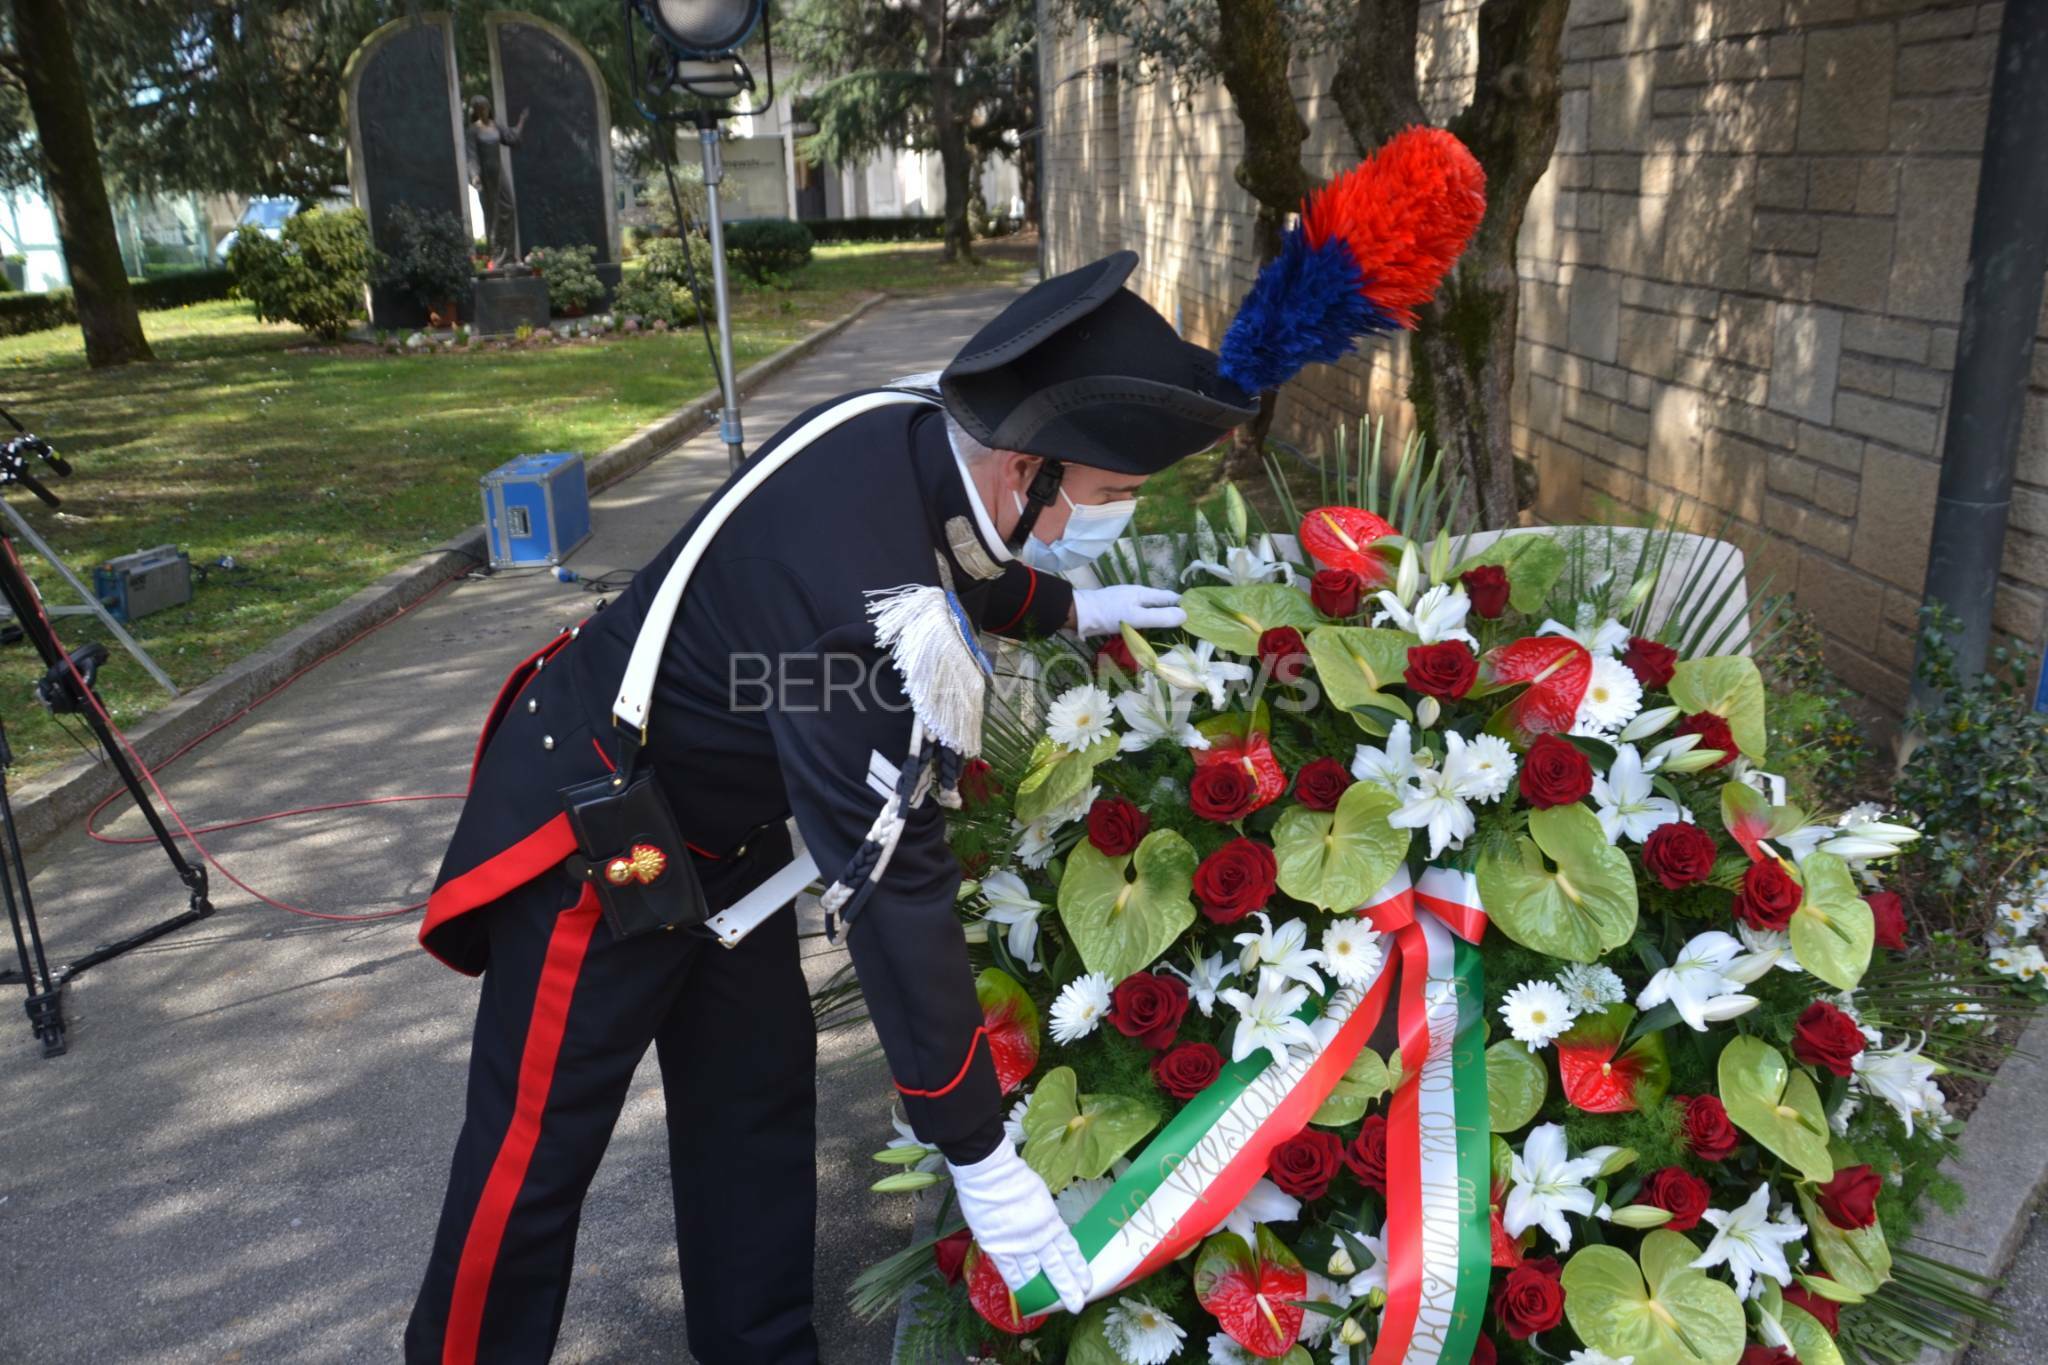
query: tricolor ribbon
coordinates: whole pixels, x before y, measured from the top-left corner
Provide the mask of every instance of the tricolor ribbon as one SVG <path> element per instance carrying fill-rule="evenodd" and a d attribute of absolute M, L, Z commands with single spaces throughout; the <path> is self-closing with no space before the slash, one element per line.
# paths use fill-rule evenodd
<path fill-rule="evenodd" d="M 1311 1021 L 1320 1046 L 1275 1061 L 1264 1049 L 1226 1067 L 1215 1082 L 1184 1106 L 1072 1229 L 1092 1271 L 1095 1298 L 1103 1298 L 1169 1265 L 1218 1228 L 1266 1172 L 1272 1149 L 1301 1131 L 1334 1090 L 1395 1000 L 1402 1080 L 1391 1099 L 1387 1174 L 1389 1295 L 1371 1365 L 1465 1361 L 1477 1335 L 1491 1271 L 1488 1207 L 1489 1149 L 1478 941 L 1487 923 L 1472 874 L 1432 867 L 1415 883 L 1403 867 L 1360 910 L 1385 937 L 1386 955 L 1369 984 L 1337 987 Z M 1057 1299 L 1042 1276 L 1017 1293 L 1018 1310 L 1027 1317 L 1051 1310 Z"/>

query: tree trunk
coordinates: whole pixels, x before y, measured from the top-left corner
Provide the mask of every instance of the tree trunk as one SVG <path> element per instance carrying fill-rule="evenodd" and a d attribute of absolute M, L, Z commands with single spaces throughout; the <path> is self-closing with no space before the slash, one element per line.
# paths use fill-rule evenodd
<path fill-rule="evenodd" d="M 925 61 L 932 85 L 932 113 L 944 181 L 945 260 L 972 262 L 973 256 L 968 219 L 971 173 L 971 159 L 966 134 L 966 110 L 962 108 L 949 55 L 945 0 L 924 0 L 922 15 L 925 33 Z"/>
<path fill-rule="evenodd" d="M 104 183 L 83 76 L 79 66 L 64 0 L 12 0 L 20 72 L 36 124 L 41 165 L 71 283 L 89 365 L 97 368 L 153 359 L 133 302 Z"/>

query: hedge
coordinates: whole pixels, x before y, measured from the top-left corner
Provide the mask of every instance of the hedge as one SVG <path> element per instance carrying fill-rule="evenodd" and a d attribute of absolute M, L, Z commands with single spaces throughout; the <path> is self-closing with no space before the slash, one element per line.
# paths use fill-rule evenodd
<path fill-rule="evenodd" d="M 802 221 L 817 242 L 852 242 L 937 240 L 943 238 L 945 220 L 938 216 L 911 217 L 856 217 Z"/>
<path fill-rule="evenodd" d="M 171 308 L 228 297 L 233 278 L 226 269 L 206 269 L 161 276 L 141 281 L 131 281 L 131 293 L 139 311 Z M 0 293 L 0 336 L 12 336 L 77 324 L 77 314 L 71 289 L 62 289 L 39 293 Z"/>

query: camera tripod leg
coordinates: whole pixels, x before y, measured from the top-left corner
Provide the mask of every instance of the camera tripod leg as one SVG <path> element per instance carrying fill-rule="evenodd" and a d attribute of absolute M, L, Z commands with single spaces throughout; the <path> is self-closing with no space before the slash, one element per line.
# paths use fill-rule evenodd
<path fill-rule="evenodd" d="M 20 966 L 18 977 L 28 988 L 24 1004 L 34 1035 L 42 1042 L 45 1058 L 60 1055 L 67 1049 L 61 996 L 69 974 L 50 972 L 18 844 L 6 785 L 4 760 L 11 759 L 4 736 L 0 730 L 0 824 L 4 824 L 7 840 L 4 853 L 0 853 L 0 897 L 4 897 Z M 0 973 L 0 982 L 17 978 L 17 973 Z"/>

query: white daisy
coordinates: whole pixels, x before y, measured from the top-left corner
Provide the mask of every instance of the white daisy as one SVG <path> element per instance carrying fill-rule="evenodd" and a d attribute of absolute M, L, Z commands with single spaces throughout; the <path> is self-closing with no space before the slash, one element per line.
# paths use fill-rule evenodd
<path fill-rule="evenodd" d="M 1657 827 L 1680 820 L 1683 812 L 1673 800 L 1653 794 L 1653 782 L 1635 745 L 1619 744 L 1607 772 L 1595 775 L 1591 792 L 1602 829 L 1610 845 L 1625 837 L 1641 844 Z"/>
<path fill-rule="evenodd" d="M 1119 739 L 1119 750 L 1126 753 L 1141 751 L 1156 743 L 1163 742 L 1191 749 L 1209 748 L 1208 738 L 1194 727 L 1190 719 L 1195 693 L 1172 688 L 1155 677 L 1145 679 L 1140 686 L 1123 692 L 1115 699 L 1116 710 L 1129 728 Z"/>
<path fill-rule="evenodd" d="M 1206 693 L 1213 707 L 1222 709 L 1231 686 L 1251 681 L 1253 670 L 1247 665 L 1214 659 L 1216 645 L 1204 639 L 1193 645 L 1179 644 L 1160 656 L 1154 670 L 1160 678 L 1173 687 L 1193 693 Z"/>
<path fill-rule="evenodd" d="M 1593 660 L 1590 684 L 1576 714 L 1572 734 L 1607 735 L 1620 729 L 1636 716 L 1641 708 L 1642 686 L 1631 669 L 1614 657 L 1596 656 Z"/>
<path fill-rule="evenodd" d="M 1611 969 L 1601 964 L 1566 964 L 1555 980 L 1571 1007 L 1578 1014 L 1598 1013 L 1611 1005 L 1623 1002 L 1627 996 L 1626 985 L 1620 976 Z"/>
<path fill-rule="evenodd" d="M 1047 714 L 1046 732 L 1058 746 L 1070 751 L 1079 751 L 1111 734 L 1114 705 L 1107 691 L 1089 684 L 1082 684 L 1067 690 L 1052 703 Z"/>
<path fill-rule="evenodd" d="M 2048 960 L 2039 946 L 2032 944 L 2020 945 L 2008 945 L 1991 953 L 1986 962 L 1993 971 L 2023 980 L 2030 980 L 2048 969 Z"/>
<path fill-rule="evenodd" d="M 1246 981 L 1256 970 L 1261 990 L 1283 986 L 1289 981 L 1298 981 L 1321 995 L 1324 990 L 1323 980 L 1314 968 L 1324 963 L 1322 953 L 1306 947 L 1307 925 L 1299 919 L 1285 920 L 1276 928 L 1267 912 L 1261 911 L 1254 914 L 1261 927 L 1258 931 L 1238 934 L 1233 940 L 1242 948 L 1239 966 Z"/>
<path fill-rule="evenodd" d="M 1481 734 L 1466 743 L 1460 752 L 1457 776 L 1469 799 L 1490 804 L 1507 792 L 1517 770 L 1518 762 L 1511 746 L 1503 739 L 1496 736 Z M 1452 765 L 1447 758 L 1447 770 Z"/>
<path fill-rule="evenodd" d="M 1531 1130 L 1510 1168 L 1510 1187 L 1502 1212 L 1503 1224 L 1509 1236 L 1518 1238 L 1530 1227 L 1541 1226 L 1561 1252 L 1570 1249 L 1573 1234 L 1564 1214 L 1592 1215 L 1598 1203 L 1592 1191 L 1584 1188 L 1584 1182 L 1597 1177 L 1603 1160 L 1591 1154 L 1569 1159 L 1563 1127 L 1545 1123 Z"/>
<path fill-rule="evenodd" d="M 1375 627 L 1390 622 L 1395 628 L 1415 635 L 1423 645 L 1453 640 L 1463 641 L 1477 651 L 1479 643 L 1463 627 L 1470 605 L 1470 599 L 1462 589 L 1448 584 L 1441 584 L 1424 593 L 1411 609 L 1403 606 L 1401 598 L 1392 592 L 1382 591 L 1374 595 L 1383 610 L 1375 614 L 1372 623 Z"/>
<path fill-rule="evenodd" d="M 1322 936 L 1321 954 L 1323 963 L 1337 983 L 1345 985 L 1362 985 L 1371 980 L 1379 968 L 1384 955 L 1379 934 L 1363 919 L 1347 916 L 1333 921 Z"/>
<path fill-rule="evenodd" d="M 1785 1286 L 1793 1280 L 1783 1245 L 1800 1241 L 1808 1230 L 1796 1220 L 1774 1221 L 1768 1217 L 1770 1190 L 1765 1182 L 1736 1210 L 1707 1209 L 1702 1217 L 1717 1230 L 1703 1253 L 1689 1264 L 1694 1268 L 1707 1269 L 1726 1264 L 1740 1298 L 1760 1297 L 1764 1290 L 1760 1277 L 1767 1277 Z"/>
<path fill-rule="evenodd" d="M 1397 721 L 1390 729 L 1383 749 L 1360 743 L 1356 748 L 1350 770 L 1356 780 L 1376 783 L 1396 793 L 1400 792 L 1420 771 L 1412 749 L 1412 732 L 1407 721 Z"/>
<path fill-rule="evenodd" d="M 1999 927 L 2008 935 L 2014 938 L 2024 937 L 2036 928 L 2042 916 L 2042 906 L 2022 897 L 2013 897 L 2002 901 L 1995 912 Z"/>
<path fill-rule="evenodd" d="M 1051 1006 L 1051 1032 L 1054 1040 L 1065 1045 L 1075 1042 L 1095 1032 L 1110 1009 L 1113 984 L 1103 973 L 1088 973 L 1068 983 L 1060 992 Z"/>
<path fill-rule="evenodd" d="M 1004 1119 L 1005 1136 L 1020 1149 L 1028 1138 L 1024 1128 L 1024 1117 L 1029 1107 L 1029 1097 L 1025 1096 L 1015 1103 Z"/>
<path fill-rule="evenodd" d="M 1115 1175 L 1106 1175 L 1096 1178 L 1076 1178 L 1053 1198 L 1060 1216 L 1069 1228 L 1073 1227 L 1115 1183 Z"/>
<path fill-rule="evenodd" d="M 1218 1332 L 1210 1337 L 1207 1345 L 1209 1365 L 1262 1365 L 1261 1360 L 1224 1333 Z"/>
<path fill-rule="evenodd" d="M 1109 1309 L 1104 1319 L 1104 1333 L 1110 1345 L 1128 1365 L 1164 1365 L 1178 1354 L 1186 1335 L 1185 1330 L 1142 1297 L 1123 1296 Z"/>
<path fill-rule="evenodd" d="M 1565 991 L 1552 982 L 1545 980 L 1525 981 L 1507 992 L 1498 1011 L 1506 1021 L 1512 1036 L 1533 1051 L 1547 1046 L 1569 1028 L 1575 1017 L 1575 1011 Z"/>
<path fill-rule="evenodd" d="M 1185 971 L 1168 963 L 1161 964 L 1162 968 L 1187 982 L 1191 1001 L 1198 1007 L 1205 1018 L 1212 1017 L 1217 993 L 1224 981 L 1238 973 L 1238 964 L 1227 962 L 1224 954 L 1219 952 L 1205 958 L 1192 955 L 1190 969 Z"/>
<path fill-rule="evenodd" d="M 1352 1297 L 1347 1288 L 1312 1270 L 1306 1270 L 1307 1286 L 1302 1299 L 1307 1302 L 1324 1304 L 1341 1310 L 1349 1307 Z M 1326 1313 L 1305 1309 L 1299 1335 L 1301 1341 L 1312 1343 L 1318 1341 L 1336 1326 L 1338 1319 Z"/>
<path fill-rule="evenodd" d="M 1301 986 L 1279 986 L 1262 980 L 1255 996 L 1233 988 L 1221 991 L 1218 997 L 1241 1015 L 1232 1040 L 1232 1061 L 1240 1061 L 1261 1048 L 1267 1049 L 1276 1061 L 1285 1060 L 1291 1047 L 1314 1048 L 1317 1039 L 1308 1024 L 1295 1016 L 1307 998 L 1307 989 Z M 1105 1008 L 1107 1003 L 1107 986 L 1105 981 Z"/>
<path fill-rule="evenodd" d="M 1299 1217 L 1301 1208 L 1299 1200 L 1281 1190 L 1269 1178 L 1260 1177 L 1234 1208 L 1211 1229 L 1211 1234 L 1226 1230 L 1235 1232 L 1249 1243 L 1255 1241 L 1255 1229 L 1258 1224 L 1293 1222 Z"/>
<path fill-rule="evenodd" d="M 980 891 L 986 903 L 984 920 L 1007 927 L 1006 944 L 1011 956 L 1028 971 L 1037 972 L 1041 966 L 1036 957 L 1039 930 L 1038 917 L 1046 907 L 1034 899 L 1021 879 L 1013 872 L 1003 870 L 988 874 L 981 882 Z"/>

